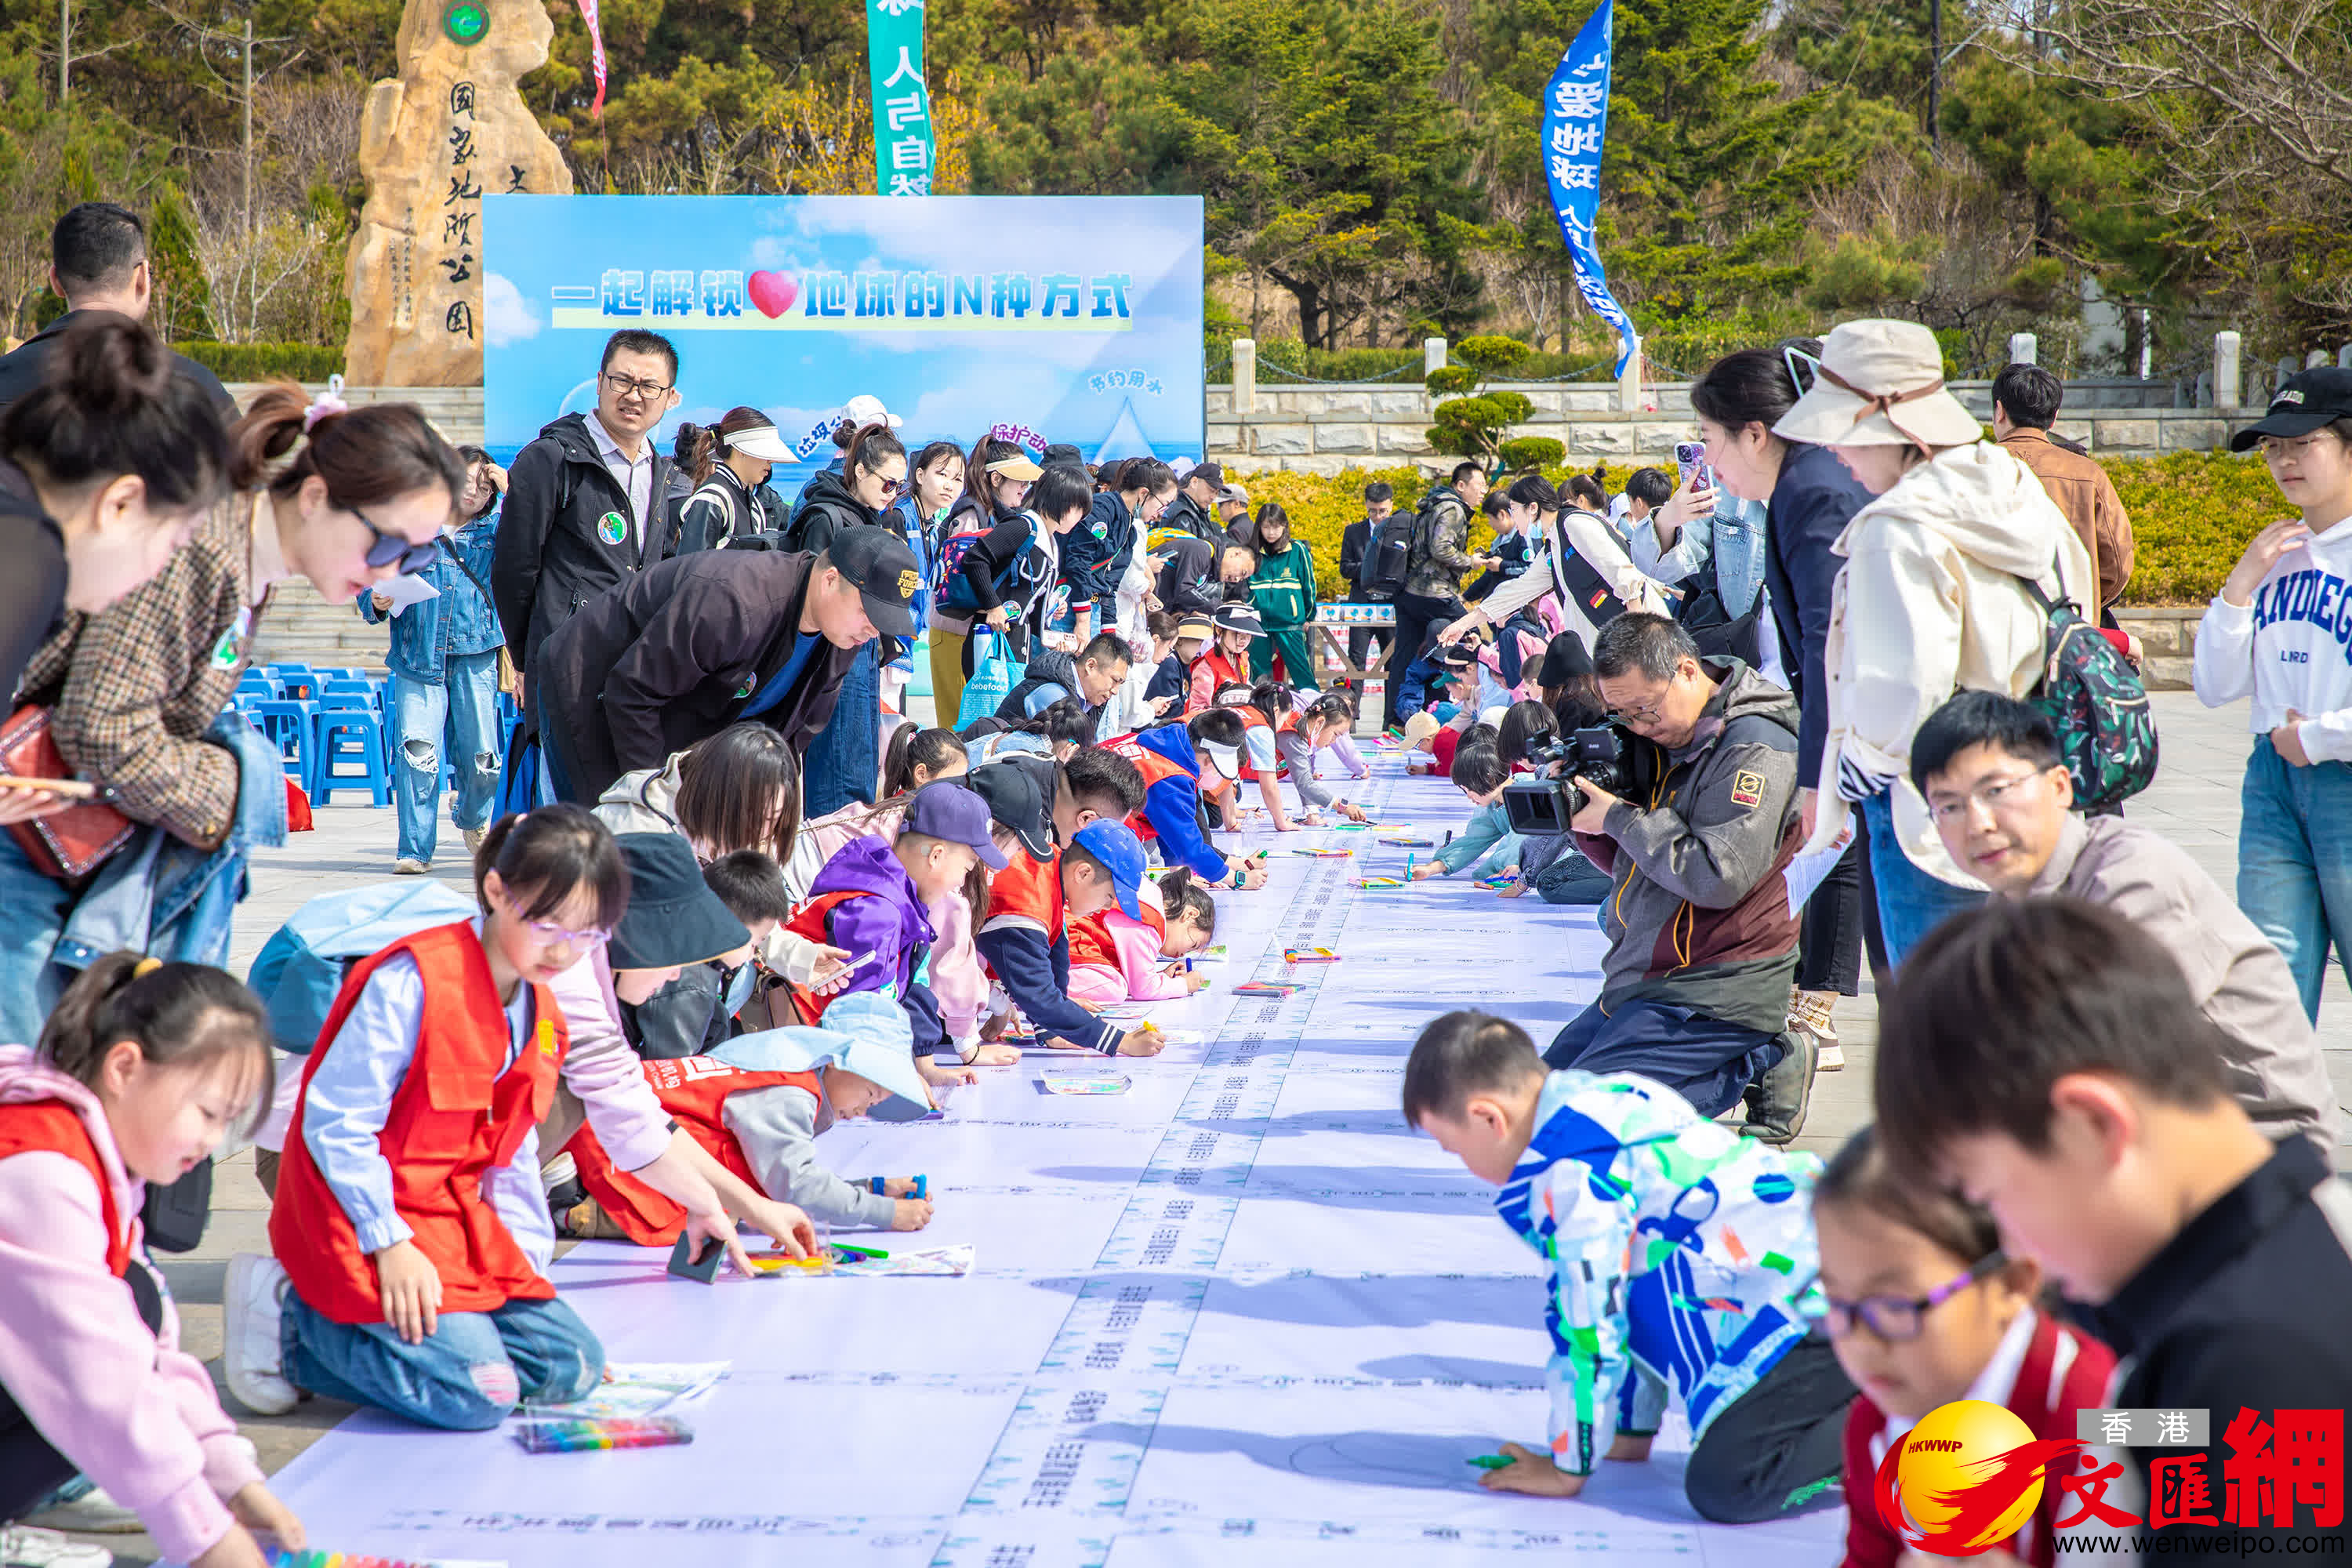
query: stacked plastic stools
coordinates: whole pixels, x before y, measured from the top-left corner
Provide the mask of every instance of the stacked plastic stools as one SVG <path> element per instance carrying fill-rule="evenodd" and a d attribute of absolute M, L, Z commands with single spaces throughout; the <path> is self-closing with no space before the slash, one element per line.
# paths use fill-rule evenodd
<path fill-rule="evenodd" d="M 312 754 L 310 795 L 314 805 L 329 805 L 335 788 L 366 788 L 376 807 L 392 804 L 392 789 L 384 721 L 375 697 L 369 691 L 322 690 L 311 719 Z M 357 772 L 344 771 L 342 764 L 359 763 Z"/>
<path fill-rule="evenodd" d="M 280 661 L 267 667 L 261 673 L 278 683 L 279 696 L 299 700 L 312 699 L 319 695 L 320 679 L 307 664 L 299 661 Z"/>

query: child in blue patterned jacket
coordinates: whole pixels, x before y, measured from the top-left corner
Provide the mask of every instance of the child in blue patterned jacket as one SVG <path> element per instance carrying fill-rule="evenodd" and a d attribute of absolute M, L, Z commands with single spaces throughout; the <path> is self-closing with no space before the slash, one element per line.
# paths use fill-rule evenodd
<path fill-rule="evenodd" d="M 1528 1034 L 1504 1019 L 1467 1009 L 1439 1016 L 1421 1033 L 1405 1069 L 1403 1115 L 1498 1191 L 1496 1211 L 1549 1263 L 1549 1452 L 1503 1443 L 1504 1465 L 1481 1478 L 1488 1489 L 1570 1498 L 1586 1487 L 1601 1459 L 1644 1461 L 1670 1399 L 1681 1399 L 1695 1443 L 1685 1471 L 1685 1494 L 1700 1517 L 1721 1523 L 1758 1522 L 1837 1503 L 1844 1415 L 1855 1393 L 1826 1342 L 1810 1331 L 1822 1309 L 1809 1197 L 1818 1161 L 1777 1150 L 1703 1118 L 1670 1089 L 1636 1075 L 1547 1071 Z"/>

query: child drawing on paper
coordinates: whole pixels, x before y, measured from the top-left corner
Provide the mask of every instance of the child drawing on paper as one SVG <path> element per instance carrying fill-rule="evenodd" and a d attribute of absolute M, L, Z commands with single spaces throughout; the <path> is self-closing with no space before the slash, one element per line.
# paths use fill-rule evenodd
<path fill-rule="evenodd" d="M 1107 1007 L 1129 1001 L 1154 1001 L 1190 996 L 1210 984 L 1181 961 L 1206 946 L 1215 932 L 1216 907 L 1206 888 L 1185 868 L 1177 868 L 1154 881 L 1147 878 L 1139 881 L 1138 917 L 1131 917 L 1114 905 L 1070 922 L 1070 996 L 1084 1005 Z"/>
<path fill-rule="evenodd" d="M 1822 1308 L 1809 1196 L 1817 1162 L 1777 1150 L 1703 1118 L 1673 1091 L 1637 1075 L 1547 1070 L 1525 1031 L 1500 1017 L 1465 1009 L 1438 1016 L 1420 1035 L 1406 1066 L 1402 1113 L 1480 1178 L 1497 1186 L 1497 1215 L 1549 1264 L 1550 1438 L 1544 1451 L 1508 1442 L 1480 1483 L 1491 1489 L 1569 1498 L 1597 1483 L 1601 1461 L 1643 1462 L 1670 1399 L 1682 1401 L 1696 1444 L 1684 1473 L 1686 1498 L 1700 1517 L 1720 1523 L 1757 1522 L 1837 1504 L 1844 1414 L 1855 1392 L 1828 1346 L 1808 1334 Z"/>

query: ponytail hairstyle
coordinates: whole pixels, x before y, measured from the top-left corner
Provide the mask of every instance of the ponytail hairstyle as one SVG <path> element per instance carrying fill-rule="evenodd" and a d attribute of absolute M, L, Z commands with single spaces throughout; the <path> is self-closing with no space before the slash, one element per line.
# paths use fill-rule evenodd
<path fill-rule="evenodd" d="M 1171 921 L 1180 918 L 1190 921 L 1206 936 L 1213 936 L 1216 923 L 1216 906 L 1208 890 L 1188 868 L 1179 867 L 1162 875 L 1158 883 L 1165 918 Z"/>
<path fill-rule="evenodd" d="M 798 761 L 782 734 L 762 722 L 736 722 L 697 743 L 682 754 L 674 811 L 680 831 L 718 856 L 746 848 L 761 849 L 782 863 L 789 861 L 801 821 L 802 775 Z"/>
<path fill-rule="evenodd" d="M 456 450 L 436 433 L 415 404 L 374 404 L 349 409 L 330 408 L 312 417 L 310 396 L 292 382 L 276 382 L 263 388 L 230 431 L 232 484 L 240 490 L 266 484 L 273 498 L 289 498 L 314 474 L 324 482 L 329 505 L 343 511 L 380 504 L 436 487 L 447 491 L 452 510 L 464 489 L 465 469 Z"/>
<path fill-rule="evenodd" d="M 898 725 L 892 734 L 884 761 L 880 794 L 885 800 L 910 793 L 915 787 L 912 772 L 918 764 L 929 770 L 935 780 L 949 763 L 965 756 L 964 744 L 953 731 L 938 728 L 923 729 L 908 721 Z"/>
<path fill-rule="evenodd" d="M 609 931 L 626 911 L 630 892 L 629 872 L 612 833 L 586 809 L 569 804 L 555 804 L 499 818 L 487 832 L 475 856 L 475 884 L 478 906 L 489 913 L 487 877 L 496 870 L 519 918 L 528 921 L 546 920 L 583 888 L 593 896 L 595 925 Z"/>
<path fill-rule="evenodd" d="M 490 486 L 490 493 L 476 511 L 460 522 L 471 522 L 488 515 L 499 507 L 503 498 L 503 489 L 494 475 L 498 466 L 486 448 L 477 445 L 464 444 L 456 448 L 468 484 L 476 464 L 488 465 L 493 471 Z"/>
<path fill-rule="evenodd" d="M 254 1103 L 257 1120 L 274 1098 L 273 1038 L 265 1007 L 247 987 L 215 967 L 185 963 L 156 963 L 135 952 L 121 951 L 104 955 L 85 969 L 67 990 L 43 1026 L 37 1051 L 42 1060 L 86 1086 L 96 1089 L 106 1057 L 117 1043 L 134 1043 L 148 1064 L 196 1068 L 230 1054 L 250 1054 L 261 1082 Z"/>
<path fill-rule="evenodd" d="M 1593 477 L 1580 473 L 1570 477 L 1567 482 L 1566 492 L 1568 496 L 1586 508 L 1596 512 L 1605 512 L 1608 503 L 1608 497 L 1601 483 Z"/>
<path fill-rule="evenodd" d="M 1552 709 L 1542 702 L 1530 700 L 1516 702 L 1507 710 L 1498 728 L 1496 745 L 1506 767 L 1517 765 L 1554 742 L 1558 734 L 1558 720 Z"/>
<path fill-rule="evenodd" d="M 1027 455 L 1015 442 L 984 436 L 973 447 L 967 459 L 964 482 L 965 493 L 976 502 L 983 517 L 993 518 L 996 514 L 995 477 L 988 472 L 986 464 Z"/>
<path fill-rule="evenodd" d="M 1736 434 L 1750 424 L 1762 424 L 1769 432 L 1811 386 L 1822 346 L 1817 338 L 1790 338 L 1771 348 L 1741 349 L 1717 359 L 1691 384 L 1689 395 L 1694 411 L 1702 417 Z"/>
<path fill-rule="evenodd" d="M 1088 712 L 1076 699 L 1066 697 L 1056 700 L 1031 718 L 1007 725 L 1007 732 L 1041 736 L 1054 745 L 1068 744 L 1083 748 L 1091 742 L 1097 715 Z"/>
<path fill-rule="evenodd" d="M 1249 704 L 1265 715 L 1270 722 L 1277 721 L 1296 706 L 1297 694 L 1286 680 L 1269 676 L 1257 682 L 1250 690 Z"/>
<path fill-rule="evenodd" d="M 1303 730 L 1310 726 L 1321 726 L 1338 722 L 1345 729 L 1352 727 L 1356 715 L 1356 708 L 1348 694 L 1337 691 L 1326 691 L 1318 695 L 1300 711 L 1299 727 Z"/>
<path fill-rule="evenodd" d="M 884 461 L 892 457 L 905 458 L 907 455 L 902 442 L 885 422 L 878 421 L 855 429 L 845 447 L 844 474 L 853 485 L 857 474 L 879 475 Z"/>
<path fill-rule="evenodd" d="M 707 481 L 730 450 L 725 438 L 747 429 L 772 427 L 772 420 L 760 409 L 740 405 L 728 412 L 716 426 L 700 426 L 688 423 L 680 426 L 674 450 L 674 460 L 697 487 Z"/>
<path fill-rule="evenodd" d="M 144 324 L 110 313 L 93 313 L 67 329 L 50 356 L 41 384 L 8 406 L 0 420 L 0 453 L 26 470 L 37 482 L 68 491 L 99 486 L 124 475 L 142 481 L 150 513 L 181 515 L 211 505 L 228 487 L 235 470 L 228 432 L 215 403 L 190 378 L 179 374 L 173 354 Z"/>

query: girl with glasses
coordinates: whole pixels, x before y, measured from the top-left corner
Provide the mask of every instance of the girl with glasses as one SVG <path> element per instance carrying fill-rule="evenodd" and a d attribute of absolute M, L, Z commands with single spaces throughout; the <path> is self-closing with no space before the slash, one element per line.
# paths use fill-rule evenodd
<path fill-rule="evenodd" d="M 1845 1568 L 1895 1568 L 1906 1547 L 1873 1504 L 1876 1469 L 1887 1453 L 1919 1420 L 1944 1404 L 1969 1398 L 2007 1405 L 2039 1438 L 2074 1438 L 2077 1409 L 2100 1407 L 2115 1359 L 2107 1348 L 2035 1307 L 2042 1277 L 2034 1262 L 2005 1258 L 1992 1215 L 1927 1181 L 1895 1170 L 1866 1126 L 1826 1166 L 1814 1187 L 1812 1201 L 1828 1334 L 1840 1363 L 1859 1390 L 1845 1426 L 1843 1485 L 1850 1506 Z M 2051 1523 L 2064 1491 L 2053 1482 L 2017 1536 L 1976 1561 L 2050 1568 L 2056 1547 Z"/>
<path fill-rule="evenodd" d="M 283 1415 L 303 1387 L 446 1430 L 495 1427 L 522 1400 L 559 1402 L 584 1397 L 604 1373 L 602 1345 L 546 1279 L 555 1238 L 541 1178 L 539 1128 L 555 1104 L 559 1082 L 578 1097 L 616 1163 L 687 1208 L 688 1233 L 724 1244 L 746 1275 L 749 1260 L 700 1160 L 680 1148 L 629 1052 L 571 1055 L 572 1029 L 555 982 L 603 951 L 629 908 L 631 875 L 612 834 L 584 810 L 558 805 L 493 825 L 476 858 L 477 918 L 406 936 L 353 968 L 310 1058 L 280 1167 L 269 1231 L 275 1258 L 247 1254 L 232 1260 L 226 1289 L 226 1369 L 232 1393 L 257 1414 Z"/>

